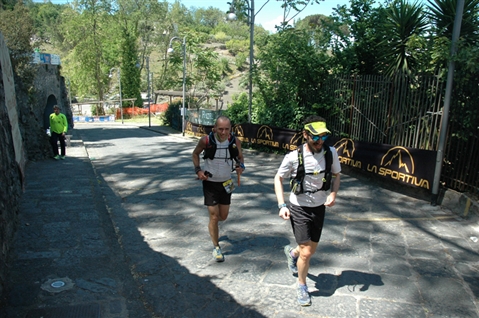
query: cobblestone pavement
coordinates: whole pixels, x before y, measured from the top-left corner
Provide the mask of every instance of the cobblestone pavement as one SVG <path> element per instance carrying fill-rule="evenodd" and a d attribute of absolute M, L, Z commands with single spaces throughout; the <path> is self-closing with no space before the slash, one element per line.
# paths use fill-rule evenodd
<path fill-rule="evenodd" d="M 28 163 L 26 178 L 26 188 L 20 212 L 20 222 L 12 256 L 6 297 L 2 304 L 1 317 L 238 317 L 479 317 L 479 242 L 479 226 L 429 202 L 380 187 L 374 180 L 343 174 L 336 206 L 328 209 L 322 238 L 317 253 L 311 261 L 308 284 L 312 297 L 312 307 L 299 307 L 295 298 L 296 278 L 288 272 L 282 246 L 294 243 L 289 222 L 279 219 L 273 187 L 273 178 L 283 156 L 245 151 L 246 170 L 233 196 L 229 219 L 220 225 L 220 243 L 225 254 L 225 263 L 214 263 L 208 229 L 208 215 L 203 203 L 201 184 L 195 178 L 191 155 L 196 139 L 176 133 L 166 127 L 141 127 L 114 123 L 76 124 L 66 160 Z"/>

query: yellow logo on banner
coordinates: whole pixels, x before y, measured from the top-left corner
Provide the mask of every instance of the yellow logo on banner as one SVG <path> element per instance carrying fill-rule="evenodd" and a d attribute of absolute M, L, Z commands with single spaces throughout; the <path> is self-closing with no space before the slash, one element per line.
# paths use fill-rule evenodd
<path fill-rule="evenodd" d="M 404 169 L 406 173 L 414 174 L 414 160 L 412 156 L 408 150 L 403 147 L 397 146 L 388 150 L 386 154 L 382 157 L 381 162 L 381 166 L 390 166 L 397 161 L 397 170 Z M 405 160 L 409 161 L 409 165 Z M 403 157 L 407 157 L 405 158 L 403 160 Z"/>
<path fill-rule="evenodd" d="M 234 135 L 237 137 L 244 137 L 244 133 L 243 129 L 241 125 L 235 125 L 232 130 Z"/>
<path fill-rule="evenodd" d="M 240 124 L 236 124 L 238 125 L 233 126 L 232 131 L 233 133 L 236 137 L 238 139 L 242 142 L 244 142 L 249 143 L 250 141 L 248 137 L 245 137 L 244 131 L 242 125 Z"/>
<path fill-rule="evenodd" d="M 361 168 L 362 166 L 362 162 L 358 160 L 353 160 L 354 153 L 356 149 L 355 148 L 354 141 L 351 139 L 347 138 L 343 138 L 334 144 L 334 146 L 337 150 L 340 162 L 340 163 L 348 165 L 357 168 Z"/>
<path fill-rule="evenodd" d="M 304 141 L 303 133 L 301 131 L 296 133 L 295 133 L 293 137 L 291 139 L 289 143 L 290 144 L 283 145 L 283 148 L 288 149 L 292 151 L 297 149 L 298 145 L 302 144 Z"/>
<path fill-rule="evenodd" d="M 257 134 L 257 138 L 259 138 L 267 140 L 272 140 L 273 138 L 273 132 L 271 128 L 269 126 L 263 125 L 258 130 Z"/>
<path fill-rule="evenodd" d="M 414 159 L 409 150 L 404 147 L 399 146 L 395 146 L 390 148 L 381 159 L 380 166 L 379 168 L 375 165 L 368 164 L 367 171 L 386 177 L 399 181 L 418 187 L 430 189 L 429 181 L 425 179 L 420 179 L 413 175 L 415 170 L 415 164 Z"/>
<path fill-rule="evenodd" d="M 191 122 L 187 122 L 185 129 L 185 131 L 190 132 L 196 137 L 201 137 L 205 135 L 206 135 L 204 127 L 202 125 L 198 125 L 197 128 L 196 133 L 193 129 L 194 126 L 193 125 Z"/>
<path fill-rule="evenodd" d="M 335 143 L 334 147 L 336 148 L 337 152 L 348 157 L 348 158 L 352 158 L 354 154 L 355 150 L 354 140 L 348 138 L 344 138 Z"/>
<path fill-rule="evenodd" d="M 257 138 L 255 139 L 252 138 L 251 141 L 253 143 L 269 146 L 275 147 L 279 147 L 279 142 L 275 141 L 273 141 L 273 137 L 274 137 L 273 131 L 269 126 L 263 125 L 258 129 L 257 134 Z"/>

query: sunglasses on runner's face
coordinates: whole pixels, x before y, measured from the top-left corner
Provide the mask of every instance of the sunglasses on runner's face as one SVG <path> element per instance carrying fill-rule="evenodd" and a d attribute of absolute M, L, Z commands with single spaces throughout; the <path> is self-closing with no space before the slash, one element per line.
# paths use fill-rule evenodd
<path fill-rule="evenodd" d="M 314 135 L 310 134 L 311 139 L 315 142 L 317 142 L 321 139 L 323 141 L 325 141 L 328 137 L 328 135 L 318 136 L 320 135 Z"/>

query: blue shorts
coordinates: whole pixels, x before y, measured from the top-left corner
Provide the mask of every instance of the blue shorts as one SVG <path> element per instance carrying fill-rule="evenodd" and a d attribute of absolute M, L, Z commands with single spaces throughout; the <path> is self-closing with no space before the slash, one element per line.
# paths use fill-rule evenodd
<path fill-rule="evenodd" d="M 204 180 L 203 183 L 204 205 L 209 206 L 214 206 L 219 204 L 224 205 L 231 205 L 231 193 L 227 193 L 223 185 L 223 182 L 216 182 L 208 181 Z"/>
<path fill-rule="evenodd" d="M 318 243 L 320 239 L 323 227 L 325 216 L 325 206 L 323 205 L 316 207 L 304 207 L 293 205 L 289 206 L 290 215 L 290 219 L 294 235 L 297 243 L 302 244 L 306 243 L 310 241 Z"/>

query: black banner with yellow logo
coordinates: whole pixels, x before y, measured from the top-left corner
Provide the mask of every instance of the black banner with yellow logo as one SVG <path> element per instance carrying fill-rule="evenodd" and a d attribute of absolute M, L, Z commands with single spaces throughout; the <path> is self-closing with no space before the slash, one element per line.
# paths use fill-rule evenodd
<path fill-rule="evenodd" d="M 326 143 L 335 147 L 338 153 L 341 164 L 361 169 L 379 176 L 414 187 L 418 187 L 430 190 L 433 182 L 436 156 L 437 152 L 404 147 L 355 141 L 351 139 L 330 137 Z M 304 142 L 302 132 L 263 125 L 249 124 L 240 124 L 234 126 L 232 130 L 236 137 L 243 142 L 288 150 L 295 150 L 297 146 Z M 211 132 L 213 126 L 204 126 L 187 122 L 186 131 L 197 136 L 202 136 Z"/>
<path fill-rule="evenodd" d="M 243 142 L 267 146 L 289 150 L 295 150 L 302 141 L 302 133 L 294 130 L 280 128 L 254 124 L 241 124 L 233 126 L 232 131 L 237 138 Z M 190 133 L 196 136 L 202 136 L 210 133 L 213 127 L 214 126 L 205 126 L 188 122 L 185 130 Z"/>
<path fill-rule="evenodd" d="M 354 141 L 347 138 L 339 139 L 335 138 L 331 138 L 332 144 L 337 150 L 341 164 L 361 169 L 379 176 L 411 186 L 431 190 L 434 174 L 436 155 L 435 151 L 424 150 L 405 147 Z"/>

